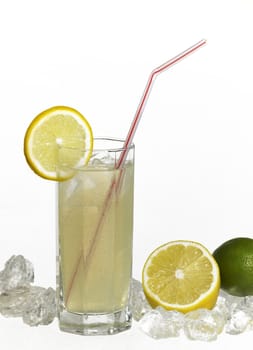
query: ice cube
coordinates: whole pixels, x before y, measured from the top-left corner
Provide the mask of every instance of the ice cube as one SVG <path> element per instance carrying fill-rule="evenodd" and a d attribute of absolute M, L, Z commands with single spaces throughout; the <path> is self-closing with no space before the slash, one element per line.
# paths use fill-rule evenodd
<path fill-rule="evenodd" d="M 177 337 L 179 336 L 182 329 L 183 329 L 184 323 L 184 314 L 175 310 L 165 310 L 165 309 L 161 307 L 157 307 L 156 310 L 160 311 L 160 312 L 163 316 L 164 319 L 167 324 L 167 328 L 166 331 L 167 337 Z"/>
<path fill-rule="evenodd" d="M 110 166 L 114 167 L 115 163 L 115 159 L 110 152 L 106 151 L 102 151 L 92 154 L 91 159 L 90 157 L 89 164 L 87 165 L 94 167 L 112 167 Z"/>
<path fill-rule="evenodd" d="M 185 317 L 184 330 L 185 334 L 188 338 L 193 340 L 210 341 L 216 340 L 218 335 L 222 331 L 225 321 L 222 315 L 216 312 L 212 312 L 212 310 L 204 309 L 197 309 L 186 314 Z"/>
<path fill-rule="evenodd" d="M 146 313 L 152 309 L 145 296 L 142 286 L 141 282 L 133 278 L 131 282 L 130 304 L 130 308 L 132 311 L 132 315 L 134 319 L 134 320 L 139 321 L 145 314 Z"/>
<path fill-rule="evenodd" d="M 244 297 L 234 296 L 227 293 L 223 291 L 220 292 L 220 297 L 225 300 L 225 305 L 227 312 L 226 311 L 227 322 L 225 328 L 225 332 L 229 334 L 238 334 L 243 332 L 247 330 L 251 323 L 253 315 L 253 299 L 250 297 Z"/>
<path fill-rule="evenodd" d="M 183 314 L 176 311 L 165 311 L 162 307 L 158 307 L 146 313 L 140 321 L 139 328 L 146 334 L 153 338 L 157 339 L 173 337 L 178 337 L 183 327 L 184 318 Z"/>
<path fill-rule="evenodd" d="M 78 187 L 78 182 L 76 178 L 77 177 L 73 177 L 67 184 L 65 182 L 64 187 L 65 191 L 62 190 L 61 195 L 63 196 L 64 194 L 64 202 L 68 201 L 76 191 Z"/>
<path fill-rule="evenodd" d="M 247 312 L 247 311 L 236 308 L 238 309 L 235 309 L 231 312 L 230 317 L 227 323 L 225 328 L 225 332 L 229 334 L 238 334 L 243 333 L 247 329 L 250 324 L 251 320 L 251 318 Z"/>
<path fill-rule="evenodd" d="M 22 255 L 13 255 L 5 264 L 5 268 L 0 273 L 0 294 L 4 293 L 12 289 L 17 288 L 28 287 L 34 279 L 34 272 L 33 267 L 30 261 L 26 260 Z"/>
<path fill-rule="evenodd" d="M 26 301 L 24 310 L 23 311 L 22 316 L 24 323 L 25 323 L 31 326 L 46 325 L 50 324 L 56 316 L 56 306 L 55 291 L 51 287 L 47 289 L 39 287 L 32 287 L 30 290 L 30 294 Z"/>
<path fill-rule="evenodd" d="M 226 291 L 221 290 L 219 296 L 225 299 L 226 305 L 229 311 L 229 312 L 235 308 L 238 307 L 242 306 L 245 302 L 245 298 L 243 297 L 235 296 L 225 292 Z"/>
<path fill-rule="evenodd" d="M 176 311 L 168 311 L 166 317 L 170 324 L 169 323 L 170 332 L 170 336 L 179 336 L 181 331 L 183 329 L 185 317 L 183 313 Z"/>

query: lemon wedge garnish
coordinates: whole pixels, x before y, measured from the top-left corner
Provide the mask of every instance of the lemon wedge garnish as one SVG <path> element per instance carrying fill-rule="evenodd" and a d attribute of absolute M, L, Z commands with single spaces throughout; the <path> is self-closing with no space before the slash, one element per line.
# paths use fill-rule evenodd
<path fill-rule="evenodd" d="M 190 241 L 179 241 L 181 240 L 167 243 L 161 246 L 151 253 L 144 266 L 142 280 L 144 292 L 148 300 L 153 307 L 161 306 L 168 310 L 176 310 L 185 313 L 200 308 L 212 309 L 215 304 L 219 293 L 220 283 L 220 277 L 219 268 L 215 260 L 209 251 L 199 243 Z"/>
<path fill-rule="evenodd" d="M 76 110 L 72 108 L 64 106 L 55 106 L 44 111 L 35 117 L 27 129 L 24 140 L 24 154 L 29 165 L 36 174 L 46 179 L 58 181 L 64 180 L 70 177 L 73 172 L 70 169 L 87 163 L 91 155 L 93 146 L 93 135 L 90 125 L 84 116 Z M 61 163 L 64 163 L 65 171 L 58 171 L 59 165 L 59 150 L 61 150 Z"/>

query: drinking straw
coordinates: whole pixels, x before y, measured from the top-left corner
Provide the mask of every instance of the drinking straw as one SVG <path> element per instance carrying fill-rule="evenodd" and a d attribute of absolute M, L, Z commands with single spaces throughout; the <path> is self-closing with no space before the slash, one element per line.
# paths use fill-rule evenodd
<path fill-rule="evenodd" d="M 105 218 L 105 214 L 108 209 L 113 192 L 114 188 L 117 188 L 121 180 L 122 174 L 122 166 L 126 159 L 128 151 L 128 147 L 132 142 L 134 136 L 138 125 L 142 115 L 155 79 L 157 75 L 180 61 L 194 52 L 201 47 L 206 44 L 206 40 L 203 39 L 194 45 L 190 47 L 186 50 L 156 68 L 152 71 L 149 77 L 141 99 L 137 108 L 135 115 L 131 124 L 119 159 L 116 164 L 115 168 L 120 170 L 118 178 L 114 178 L 108 190 L 96 228 L 88 251 L 85 257 L 82 252 L 79 257 L 72 277 L 70 283 L 69 287 L 66 292 L 66 302 L 67 304 L 79 267 L 82 260 L 85 262 L 85 271 L 87 271 L 88 266 L 95 248 L 99 233 Z"/>
<path fill-rule="evenodd" d="M 168 61 L 154 69 L 151 73 L 149 77 L 141 99 L 140 101 L 134 117 L 125 141 L 124 145 L 123 150 L 119 159 L 116 165 L 116 168 L 120 168 L 126 159 L 128 146 L 131 144 L 136 131 L 137 127 L 142 115 L 147 101 L 153 85 L 155 79 L 158 74 L 166 70 L 173 65 L 177 63 L 190 54 L 194 52 L 199 48 L 206 44 L 206 40 L 203 39 L 197 43 Z"/>

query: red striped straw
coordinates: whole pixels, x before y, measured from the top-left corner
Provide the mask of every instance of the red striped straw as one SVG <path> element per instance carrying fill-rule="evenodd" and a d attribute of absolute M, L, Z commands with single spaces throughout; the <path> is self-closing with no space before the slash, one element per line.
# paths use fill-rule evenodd
<path fill-rule="evenodd" d="M 144 110 L 147 101 L 152 88 L 152 86 L 157 75 L 180 61 L 201 47 L 206 44 L 206 40 L 204 39 L 194 45 L 163 64 L 154 69 L 151 73 L 138 106 L 134 117 L 128 133 L 124 145 L 123 150 L 117 163 L 116 166 L 117 169 L 121 167 L 124 163 L 126 159 L 128 151 L 128 147 L 132 142 L 138 125 Z"/>

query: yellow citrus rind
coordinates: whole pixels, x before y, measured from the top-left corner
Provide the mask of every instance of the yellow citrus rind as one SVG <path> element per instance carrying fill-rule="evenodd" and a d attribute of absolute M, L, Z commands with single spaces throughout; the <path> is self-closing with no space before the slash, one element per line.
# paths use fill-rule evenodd
<path fill-rule="evenodd" d="M 216 303 L 220 288 L 220 277 L 219 268 L 215 260 L 209 251 L 202 244 L 191 241 L 179 240 L 166 243 L 159 247 L 152 252 L 147 259 L 143 267 L 142 278 L 143 290 L 150 304 L 154 307 L 161 306 L 168 310 L 176 310 L 185 313 L 200 308 L 212 309 Z"/>
<path fill-rule="evenodd" d="M 62 181 L 67 179 L 73 175 L 73 169 L 78 166 L 87 164 L 91 155 L 93 147 L 93 135 L 91 127 L 86 118 L 79 112 L 73 108 L 65 106 L 54 106 L 42 112 L 33 119 L 26 131 L 24 139 L 24 151 L 25 157 L 29 165 L 34 172 L 41 177 L 49 180 Z M 59 151 L 61 151 L 61 159 L 65 164 L 65 170 L 58 171 L 59 161 Z"/>

